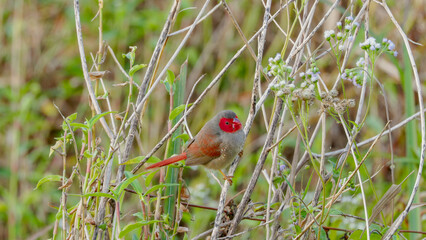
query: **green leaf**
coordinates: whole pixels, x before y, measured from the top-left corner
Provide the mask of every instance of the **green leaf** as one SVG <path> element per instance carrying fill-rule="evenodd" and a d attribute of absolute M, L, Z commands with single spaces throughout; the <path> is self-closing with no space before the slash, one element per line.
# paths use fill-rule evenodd
<path fill-rule="evenodd" d="M 101 97 L 102 99 L 106 99 L 109 95 L 109 92 L 105 92 Z"/>
<path fill-rule="evenodd" d="M 119 165 L 124 165 L 137 164 L 141 162 L 145 157 L 146 156 L 140 156 L 133 158 L 124 163 L 122 163 Z M 153 163 L 158 162 L 161 160 L 158 157 L 152 156 L 147 160 L 146 164 L 147 163 Z"/>
<path fill-rule="evenodd" d="M 174 138 L 173 139 L 174 142 L 175 140 L 180 138 L 181 139 L 185 142 L 187 142 L 189 139 L 189 135 L 185 133 L 181 134 L 177 136 Z"/>
<path fill-rule="evenodd" d="M 58 212 L 57 212 L 55 217 L 57 221 L 58 220 L 61 219 L 63 215 L 62 206 L 61 204 L 60 207 L 58 210 Z"/>
<path fill-rule="evenodd" d="M 83 195 L 83 197 L 87 197 L 91 196 L 96 197 L 103 197 L 110 198 L 116 200 L 116 197 L 113 195 L 107 193 L 97 192 L 95 193 L 88 193 Z"/>
<path fill-rule="evenodd" d="M 106 230 L 106 223 L 102 223 L 104 224 L 100 224 L 99 227 L 100 229 L 105 230 Z"/>
<path fill-rule="evenodd" d="M 382 239 L 382 236 L 377 232 L 373 231 L 370 235 L 370 240 L 378 240 Z M 365 233 L 364 235 L 366 235 Z"/>
<path fill-rule="evenodd" d="M 145 186 L 148 187 L 152 181 L 153 178 L 158 171 L 159 170 L 151 172 L 146 178 L 145 181 Z"/>
<path fill-rule="evenodd" d="M 296 234 L 300 234 L 302 230 L 300 226 L 298 225 L 294 225 Z"/>
<path fill-rule="evenodd" d="M 131 77 L 139 70 L 147 66 L 146 64 L 136 64 L 138 65 L 134 65 L 129 71 L 129 74 Z"/>
<path fill-rule="evenodd" d="M 65 119 L 67 120 L 64 120 L 62 124 L 62 128 L 64 131 L 69 129 L 68 128 L 67 121 L 70 125 L 77 117 L 77 113 L 74 113 L 70 115 Z"/>
<path fill-rule="evenodd" d="M 306 187 L 304 192 L 302 196 L 302 199 L 305 199 L 305 197 L 309 189 L 310 183 L 312 179 L 313 173 L 312 173 L 309 179 Z"/>
<path fill-rule="evenodd" d="M 170 93 L 171 86 L 173 86 L 173 90 L 175 87 L 175 83 L 174 85 L 175 80 L 175 76 L 173 72 L 169 70 L 167 72 L 167 78 L 162 81 L 165 86 L 166 90 Z"/>
<path fill-rule="evenodd" d="M 166 224 L 169 225 L 169 218 L 170 220 L 169 216 L 171 215 L 167 214 L 162 214 L 161 216 Z"/>
<path fill-rule="evenodd" d="M 136 164 L 140 162 L 144 159 L 144 156 L 140 156 L 133 158 L 123 163 L 119 164 L 120 165 L 127 165 Z"/>
<path fill-rule="evenodd" d="M 122 229 L 119 235 L 120 238 L 123 238 L 125 235 L 134 230 L 137 229 L 141 228 L 143 226 L 155 223 L 162 222 L 164 221 L 158 220 L 153 220 L 149 221 L 143 221 L 129 224 Z"/>
<path fill-rule="evenodd" d="M 354 121 L 349 120 L 349 122 L 353 125 L 354 125 L 355 128 L 359 130 L 360 128 L 358 124 Z M 380 128 L 379 127 L 379 129 L 380 129 Z"/>
<path fill-rule="evenodd" d="M 173 84 L 175 80 L 175 76 L 173 72 L 174 71 L 168 70 L 167 71 L 167 78 L 166 78 L 168 83 L 170 84 L 168 85 L 173 85 Z"/>
<path fill-rule="evenodd" d="M 320 240 L 328 240 L 327 234 L 323 228 L 321 226 L 320 231 Z"/>
<path fill-rule="evenodd" d="M 127 59 L 131 60 L 132 56 L 131 58 L 131 52 L 129 52 L 125 54 L 123 52 L 122 56 L 123 58 L 127 58 Z"/>
<path fill-rule="evenodd" d="M 287 176 L 283 176 L 285 181 L 287 182 L 287 183 L 294 195 L 298 195 L 297 194 L 294 189 L 293 187 L 290 183 L 286 177 Z"/>
<path fill-rule="evenodd" d="M 132 50 L 126 54 L 122 54 L 122 57 L 125 58 L 129 59 L 130 61 L 130 65 L 133 66 L 135 59 L 135 52 L 137 48 L 136 46 L 130 46 L 129 48 Z"/>
<path fill-rule="evenodd" d="M 135 180 L 141 176 L 147 173 L 148 172 L 144 172 L 137 174 L 132 177 L 127 179 L 123 182 L 119 184 L 113 192 L 117 195 L 121 194 L 122 191 L 130 184 Z"/>
<path fill-rule="evenodd" d="M 151 163 L 149 164 L 160 162 L 161 160 L 161 159 L 155 156 L 151 156 L 147 161 L 146 163 Z"/>
<path fill-rule="evenodd" d="M 170 112 L 169 120 L 173 120 L 175 118 L 181 113 L 183 112 L 185 108 L 185 104 L 182 104 L 180 105 L 174 109 L 173 109 L 171 113 Z M 193 103 L 189 104 L 188 105 L 189 108 L 192 104 Z"/>
<path fill-rule="evenodd" d="M 161 82 L 165 85 L 166 91 L 170 93 L 170 85 L 167 81 L 167 79 L 165 79 L 165 80 Z"/>
<path fill-rule="evenodd" d="M 142 187 L 138 181 L 133 181 L 131 184 L 133 188 L 138 194 L 142 194 Z M 128 179 L 134 176 L 131 172 L 127 171 L 124 172 L 124 173 L 127 179 Z"/>
<path fill-rule="evenodd" d="M 87 126 L 88 126 L 90 130 L 98 120 L 104 116 L 111 113 L 118 113 L 115 111 L 108 111 L 110 112 L 106 112 L 99 114 L 96 115 L 89 120 Z"/>
<path fill-rule="evenodd" d="M 135 213 L 132 215 L 142 220 L 144 220 L 144 217 L 142 212 L 138 212 L 136 213 Z"/>
<path fill-rule="evenodd" d="M 342 215 L 344 213 L 342 211 L 335 209 L 331 209 L 329 213 L 329 215 L 334 215 L 334 216 L 338 215 Z"/>
<path fill-rule="evenodd" d="M 39 180 L 37 184 L 35 189 L 33 190 L 36 190 L 43 184 L 47 182 L 58 181 L 62 181 L 62 176 L 60 175 L 49 175 L 47 176 L 46 176 Z"/>
<path fill-rule="evenodd" d="M 363 231 L 359 229 L 355 231 L 350 235 L 349 240 L 357 240 L 361 239 L 361 236 L 363 232 Z"/>
<path fill-rule="evenodd" d="M 80 128 L 84 129 L 88 129 L 87 125 L 80 123 L 70 123 L 70 126 L 74 127 L 76 129 L 80 129 Z"/>
<path fill-rule="evenodd" d="M 281 184 L 284 180 L 284 178 L 279 176 L 277 176 L 273 178 L 273 183 L 276 184 Z"/>
<path fill-rule="evenodd" d="M 85 158 L 92 158 L 94 155 L 92 153 L 91 154 L 89 150 L 86 150 L 83 154 Z"/>
<path fill-rule="evenodd" d="M 49 157 L 53 154 L 55 150 L 62 147 L 63 146 L 63 142 L 62 140 L 58 140 L 55 144 L 54 146 L 50 147 Z"/>

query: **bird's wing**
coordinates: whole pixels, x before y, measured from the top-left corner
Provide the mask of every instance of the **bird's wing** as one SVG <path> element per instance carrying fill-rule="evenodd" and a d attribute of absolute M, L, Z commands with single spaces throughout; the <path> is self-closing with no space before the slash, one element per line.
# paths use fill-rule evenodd
<path fill-rule="evenodd" d="M 221 142 L 217 135 L 212 133 L 205 132 L 202 134 L 198 134 L 190 144 L 186 151 L 188 156 L 186 161 L 186 165 L 201 165 L 205 164 L 214 159 L 220 157 L 221 153 Z"/>
<path fill-rule="evenodd" d="M 185 150 L 189 148 L 193 142 L 194 142 L 195 138 L 191 138 L 193 139 L 190 139 L 187 143 L 185 147 Z"/>

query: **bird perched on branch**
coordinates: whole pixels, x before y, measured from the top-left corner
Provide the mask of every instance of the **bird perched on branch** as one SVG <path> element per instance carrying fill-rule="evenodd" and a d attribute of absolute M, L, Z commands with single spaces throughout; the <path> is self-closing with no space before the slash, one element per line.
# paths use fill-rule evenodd
<path fill-rule="evenodd" d="M 242 129 L 242 125 L 237 116 L 233 111 L 225 110 L 220 112 L 203 126 L 196 136 L 190 141 L 185 151 L 180 154 L 151 165 L 145 169 L 150 169 L 165 166 L 185 159 L 185 165 L 189 166 L 198 165 L 203 165 L 208 168 L 212 169 L 219 170 L 225 178 L 227 180 L 232 184 L 231 176 L 226 176 L 221 169 L 227 167 L 242 150 L 245 139 L 245 135 Z"/>

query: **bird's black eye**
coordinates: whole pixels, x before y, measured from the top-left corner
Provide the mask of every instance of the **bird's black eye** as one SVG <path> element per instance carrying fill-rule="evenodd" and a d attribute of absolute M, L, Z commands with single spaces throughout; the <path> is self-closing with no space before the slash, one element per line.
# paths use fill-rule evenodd
<path fill-rule="evenodd" d="M 227 125 L 229 125 L 229 122 L 226 122 Z"/>

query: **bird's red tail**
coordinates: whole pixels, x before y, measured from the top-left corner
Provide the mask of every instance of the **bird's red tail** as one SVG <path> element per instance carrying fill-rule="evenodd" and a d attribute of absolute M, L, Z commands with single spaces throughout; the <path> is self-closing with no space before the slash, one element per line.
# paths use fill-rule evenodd
<path fill-rule="evenodd" d="M 146 169 L 150 169 L 165 166 L 179 161 L 184 160 L 187 158 L 187 155 L 185 151 L 184 153 L 177 155 L 159 162 L 151 165 L 146 168 Z"/>

